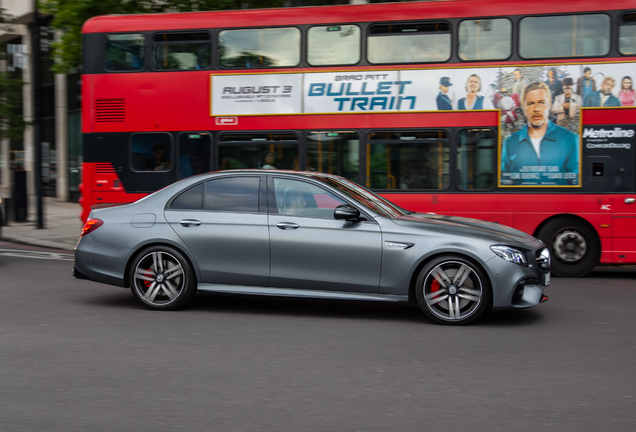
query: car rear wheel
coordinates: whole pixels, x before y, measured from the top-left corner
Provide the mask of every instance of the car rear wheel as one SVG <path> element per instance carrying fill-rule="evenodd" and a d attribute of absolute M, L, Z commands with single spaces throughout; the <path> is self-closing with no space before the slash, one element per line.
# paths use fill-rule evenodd
<path fill-rule="evenodd" d="M 470 323 L 479 317 L 488 307 L 491 295 L 490 283 L 482 270 L 472 261 L 457 255 L 445 255 L 431 261 L 421 270 L 416 283 L 416 297 L 419 305 L 426 316 L 438 323 L 453 325 L 460 325 Z"/>
<path fill-rule="evenodd" d="M 134 296 L 146 307 L 156 310 L 173 310 L 182 307 L 192 299 L 196 292 L 195 278 L 189 261 L 176 249 L 166 246 L 155 246 L 143 250 L 135 259 L 130 269 L 129 279 Z"/>
<path fill-rule="evenodd" d="M 591 272 L 599 264 L 601 246 L 599 238 L 593 228 L 576 217 L 567 216 L 553 219 L 540 229 L 537 235 L 549 248 L 552 256 L 551 269 L 552 274 L 559 277 L 582 277 Z"/>

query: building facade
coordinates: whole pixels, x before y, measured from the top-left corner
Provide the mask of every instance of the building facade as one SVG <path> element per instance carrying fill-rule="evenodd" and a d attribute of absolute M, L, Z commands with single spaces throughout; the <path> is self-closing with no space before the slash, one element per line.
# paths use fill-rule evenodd
<path fill-rule="evenodd" d="M 40 137 L 42 152 L 42 192 L 44 196 L 53 197 L 67 201 L 77 201 L 79 197 L 80 169 L 81 165 L 81 108 L 79 74 L 54 74 L 51 70 L 53 60 L 50 47 L 51 42 L 55 40 L 56 34 L 50 25 L 51 17 L 40 13 L 40 46 L 35 49 L 32 45 L 34 17 L 34 5 L 32 1 L 24 0 L 3 0 L 0 4 L 8 15 L 15 19 L 14 23 L 0 31 L 0 48 L 7 57 L 0 66 L 10 77 L 20 79 L 24 82 L 22 104 L 14 109 L 21 110 L 26 121 L 32 123 L 34 117 L 32 59 L 33 54 L 40 56 L 40 87 L 41 107 Z M 34 194 L 34 157 L 33 126 L 27 126 L 21 139 L 3 139 L 0 143 L 0 194 L 10 196 L 11 187 L 14 171 L 27 171 L 27 185 L 29 194 Z"/>

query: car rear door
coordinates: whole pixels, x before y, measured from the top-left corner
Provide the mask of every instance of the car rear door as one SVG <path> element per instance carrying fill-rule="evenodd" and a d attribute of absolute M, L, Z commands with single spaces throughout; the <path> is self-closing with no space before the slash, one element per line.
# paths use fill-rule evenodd
<path fill-rule="evenodd" d="M 267 286 L 270 260 L 264 177 L 256 176 L 226 176 L 200 183 L 172 200 L 165 212 L 166 220 L 187 246 L 196 260 L 203 283 L 255 286 Z"/>

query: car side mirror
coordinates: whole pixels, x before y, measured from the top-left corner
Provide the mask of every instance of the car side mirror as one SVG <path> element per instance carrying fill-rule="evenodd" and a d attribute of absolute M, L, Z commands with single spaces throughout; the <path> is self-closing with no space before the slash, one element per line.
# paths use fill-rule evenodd
<path fill-rule="evenodd" d="M 334 210 L 334 218 L 338 220 L 356 221 L 361 220 L 360 212 L 357 208 L 353 206 L 348 204 L 337 206 Z"/>

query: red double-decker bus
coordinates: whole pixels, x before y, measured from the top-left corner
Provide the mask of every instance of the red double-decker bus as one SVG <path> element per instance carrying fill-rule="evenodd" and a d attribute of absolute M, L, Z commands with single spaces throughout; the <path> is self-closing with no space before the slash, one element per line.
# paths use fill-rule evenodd
<path fill-rule="evenodd" d="M 83 220 L 93 204 L 130 202 L 184 177 L 213 170 L 250 168 L 303 170 L 334 173 L 364 185 L 412 211 L 464 216 L 498 222 L 538 236 L 551 248 L 555 276 L 583 276 L 599 264 L 636 263 L 636 114 L 633 79 L 636 75 L 636 10 L 632 1 L 618 0 L 609 4 L 586 0 L 573 2 L 456 0 L 452 1 L 101 17 L 93 18 L 84 24 L 83 125 L 84 155 L 82 192 Z"/>

